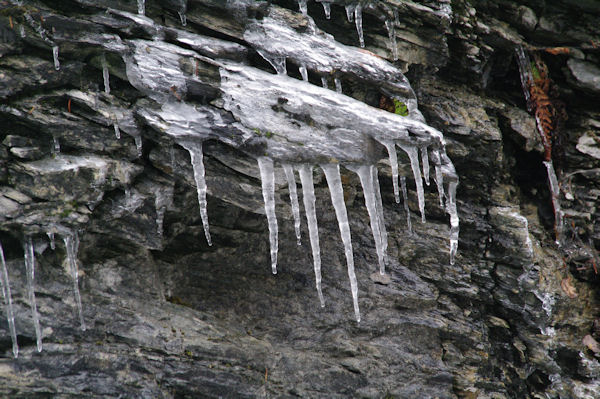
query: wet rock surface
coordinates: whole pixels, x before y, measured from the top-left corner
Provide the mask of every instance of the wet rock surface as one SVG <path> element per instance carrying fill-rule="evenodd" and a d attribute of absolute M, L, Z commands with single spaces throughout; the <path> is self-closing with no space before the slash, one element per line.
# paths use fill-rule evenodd
<path fill-rule="evenodd" d="M 295 1 L 145 1 L 145 17 L 133 1 L 0 1 L 0 238 L 6 259 L 20 353 L 14 360 L 8 322 L 0 318 L 0 395 L 13 398 L 70 397 L 189 398 L 193 397 L 596 398 L 600 365 L 593 349 L 600 332 L 593 322 L 598 318 L 597 273 L 600 115 L 595 104 L 600 55 L 599 8 L 592 2 L 491 2 L 390 0 L 364 3 L 361 14 L 365 48 L 360 50 L 355 20 L 349 23 L 343 1 L 330 2 L 330 20 L 319 2 L 308 0 L 306 18 Z M 271 274 L 268 230 L 256 157 L 266 155 L 293 163 L 340 162 L 354 254 L 362 321 L 355 322 L 343 246 L 326 179 L 320 167 L 313 168 L 325 304 L 322 309 L 316 291 L 309 232 L 303 216 L 301 246 L 297 245 L 286 179 L 276 161 L 275 197 L 279 228 L 278 275 Z M 552 207 L 535 119 L 527 113 L 513 52 L 517 43 L 539 49 L 570 115 L 555 150 L 567 226 L 562 249 L 555 244 Z M 440 206 L 434 180 L 424 188 L 426 223 L 419 221 L 419 201 L 408 156 L 399 150 L 400 172 L 407 177 L 412 234 L 408 230 L 404 206 L 395 202 L 390 167 L 382 140 L 403 130 L 407 135 L 395 139 L 445 150 L 460 179 L 456 200 L 462 226 L 456 263 L 449 262 L 449 217 Z M 386 276 L 380 276 L 376 249 L 359 177 L 345 165 L 377 161 L 388 241 Z M 212 247 L 207 244 L 199 209 L 195 177 L 186 144 L 202 138 Z M 36 263 L 35 290 L 44 350 L 38 353 L 23 259 L 25 236 L 32 236 Z M 81 331 L 63 237 L 78 231 L 79 285 L 87 331 Z M 405 103 L 410 120 L 382 112 L 382 97 Z M 305 91 L 330 108 L 330 121 L 297 99 Z M 279 119 L 263 120 L 251 112 L 253 96 L 257 109 L 264 106 Z M 287 77 L 272 75 L 281 56 L 287 56 Z M 248 84 L 230 77 L 240 67 Z M 571 49 L 555 54 L 540 50 L 559 46 Z M 396 59 L 386 20 L 395 33 Z M 354 110 L 361 110 L 354 124 L 346 121 Z M 444 133 L 445 148 L 438 139 L 430 128 Z M 58 46 L 58 71 L 53 57 L 53 46 Z M 320 88 L 324 77 L 332 94 Z M 298 79 L 289 87 L 284 79 Z"/>

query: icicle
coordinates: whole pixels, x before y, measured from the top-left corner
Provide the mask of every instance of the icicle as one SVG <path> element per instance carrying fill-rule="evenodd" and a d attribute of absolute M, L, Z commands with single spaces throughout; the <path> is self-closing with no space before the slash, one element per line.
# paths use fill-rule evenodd
<path fill-rule="evenodd" d="M 299 66 L 299 71 L 302 77 L 303 81 L 309 82 L 308 81 L 308 74 L 306 66 L 303 64 Z"/>
<path fill-rule="evenodd" d="M 357 31 L 359 38 L 360 47 L 364 48 L 365 47 L 363 30 L 362 23 L 362 6 L 358 4 L 355 8 L 354 12 L 355 16 L 355 23 Z"/>
<path fill-rule="evenodd" d="M 69 273 L 73 283 L 74 293 L 80 321 L 81 330 L 85 331 L 86 327 L 83 315 L 82 305 L 80 293 L 78 285 L 78 262 L 77 257 L 79 242 L 78 234 L 76 233 L 69 233 L 63 237 L 67 254 L 67 260 L 69 269 Z"/>
<path fill-rule="evenodd" d="M 186 26 L 187 24 L 186 16 L 185 12 L 180 11 L 178 12 L 182 26 Z"/>
<path fill-rule="evenodd" d="M 564 223 L 563 222 L 563 212 L 562 212 L 559 200 L 560 192 L 560 188 L 556 174 L 553 165 L 553 161 L 543 161 L 544 165 L 546 166 L 548 179 L 551 192 L 551 197 L 554 211 L 555 221 L 555 229 L 556 241 L 557 245 L 561 246 L 561 241 L 563 230 Z"/>
<path fill-rule="evenodd" d="M 313 178 L 312 167 L 304 164 L 299 167 L 299 173 L 302 185 L 303 200 L 307 221 L 309 235 L 313 258 L 316 286 L 321 306 L 324 307 L 325 305 L 321 284 L 322 279 L 321 274 L 321 267 L 320 246 L 319 241 L 317 220 L 315 206 L 316 199 L 315 199 Z"/>
<path fill-rule="evenodd" d="M 56 70 L 60 70 L 60 64 L 58 56 L 59 56 L 59 47 L 55 45 L 52 47 L 53 55 L 54 66 Z"/>
<path fill-rule="evenodd" d="M 432 152 L 433 160 L 435 167 L 435 180 L 439 197 L 440 207 L 444 208 L 444 196 L 443 177 L 440 154 L 438 149 L 434 149 Z"/>
<path fill-rule="evenodd" d="M 104 52 L 101 59 L 102 67 L 103 78 L 104 88 L 106 94 L 110 94 L 110 93 L 109 72 Z"/>
<path fill-rule="evenodd" d="M 430 186 L 430 177 L 428 151 L 427 147 L 421 147 L 420 149 L 422 164 L 423 171 L 423 175 L 426 185 Z"/>
<path fill-rule="evenodd" d="M 396 149 L 394 142 L 381 142 L 386 148 L 388 152 L 390 165 L 391 167 L 393 184 L 394 192 L 396 203 L 400 203 L 400 198 L 398 180 L 398 174 L 399 176 L 398 167 L 398 163 Z"/>
<path fill-rule="evenodd" d="M 358 323 L 360 320 L 360 314 L 358 302 L 358 290 L 357 281 L 354 269 L 354 265 L 352 244 L 347 212 L 344 199 L 343 189 L 340 176 L 339 164 L 325 164 L 320 166 L 324 171 L 329 188 L 339 227 L 342 240 L 344 245 L 348 268 L 348 272 L 351 288 L 355 315 Z"/>
<path fill-rule="evenodd" d="M 53 150 L 52 150 L 54 155 L 59 155 L 61 151 L 59 139 L 55 136 L 53 136 Z"/>
<path fill-rule="evenodd" d="M 297 244 L 301 246 L 301 223 L 300 218 L 298 197 L 297 190 L 296 181 L 294 175 L 294 171 L 292 166 L 288 164 L 284 164 L 283 167 L 287 180 L 290 199 L 292 209 L 292 213 L 294 218 L 294 223 L 295 231 L 297 239 Z"/>
<path fill-rule="evenodd" d="M 32 316 L 36 335 L 37 347 L 38 352 L 41 352 L 42 348 L 42 335 L 39 320 L 34 289 L 35 265 L 34 247 L 31 237 L 27 237 L 24 247 L 24 255 L 27 279 L 27 286 L 29 299 L 32 312 Z"/>
<path fill-rule="evenodd" d="M 409 233 L 412 234 L 412 226 L 409 206 L 408 205 L 408 196 L 405 176 L 400 176 L 401 189 L 402 191 L 404 207 L 406 214 L 407 224 L 407 228 Z"/>
<path fill-rule="evenodd" d="M 23 25 L 20 25 L 19 28 L 20 37 L 25 39 L 26 35 L 25 29 Z"/>
<path fill-rule="evenodd" d="M 0 244 L 0 258 L 2 269 L 0 272 L 0 282 L 2 290 L 6 311 L 7 320 L 12 341 L 13 354 L 17 359 L 19 350 L 16 333 L 14 315 L 14 309 L 13 309 L 10 285 L 7 268 L 5 261 L 3 250 L 1 243 Z"/>
<path fill-rule="evenodd" d="M 355 11 L 356 6 L 354 5 L 346 5 L 345 8 L 347 16 L 348 22 L 353 22 L 353 19 Z"/>
<path fill-rule="evenodd" d="M 138 10 L 138 14 L 143 15 L 145 15 L 145 0 L 137 0 Z"/>
<path fill-rule="evenodd" d="M 380 218 L 378 214 L 376 202 L 377 202 L 373 178 L 372 165 L 362 165 L 355 170 L 358 175 L 363 189 L 365 203 L 370 218 L 370 222 L 373 235 L 380 268 L 380 273 L 385 274 L 385 253 L 383 247 L 381 229 L 379 224 Z"/>
<path fill-rule="evenodd" d="M 207 188 L 205 177 L 205 171 L 203 159 L 202 143 L 181 143 L 188 151 L 190 153 L 191 161 L 194 173 L 194 178 L 196 183 L 198 200 L 200 212 L 206 239 L 209 246 L 212 246 L 211 236 L 209 230 L 209 224 L 207 210 L 207 202 L 206 198 Z"/>
<path fill-rule="evenodd" d="M 142 157 L 143 153 L 143 146 L 142 139 L 141 135 L 136 135 L 135 137 L 134 135 L 135 146 L 136 144 L 137 153 L 138 157 Z"/>
<path fill-rule="evenodd" d="M 275 196 L 274 192 L 275 188 L 274 179 L 274 168 L 273 161 L 267 157 L 258 157 L 258 163 L 260 171 L 262 190 L 269 230 L 270 240 L 270 246 L 272 269 L 272 274 L 277 274 L 277 263 L 278 241 L 278 232 L 277 219 L 275 211 Z"/>
<path fill-rule="evenodd" d="M 322 4 L 326 18 L 326 19 L 330 19 L 331 15 L 331 11 L 330 2 L 324 1 L 323 0 Z"/>
<path fill-rule="evenodd" d="M 457 181 L 451 181 L 448 185 L 448 194 L 446 206 L 446 210 L 450 216 L 450 263 L 452 266 L 455 262 L 455 258 L 457 251 L 458 247 L 459 227 L 459 220 L 456 205 L 456 191 L 458 183 Z"/>
<path fill-rule="evenodd" d="M 385 20 L 385 26 L 388 33 L 392 55 L 394 61 L 398 60 L 398 51 L 396 39 L 395 29 L 393 21 L 389 20 Z"/>
<path fill-rule="evenodd" d="M 50 244 L 51 250 L 55 250 L 55 239 L 54 232 L 47 232 L 47 235 L 50 241 Z"/>
<path fill-rule="evenodd" d="M 376 202 L 375 202 L 379 224 L 382 246 L 384 258 L 384 264 L 387 263 L 387 257 L 388 239 L 383 210 L 383 206 L 378 175 L 378 171 L 375 165 L 371 169 L 375 195 Z M 382 276 L 385 272 L 385 269 L 380 270 Z"/>
<path fill-rule="evenodd" d="M 113 123 L 114 130 L 116 138 L 119 139 L 121 138 L 121 135 L 117 120 L 116 119 Z"/>
<path fill-rule="evenodd" d="M 527 108 L 529 109 L 530 98 L 529 85 L 533 80 L 531 69 L 531 65 L 530 60 L 522 45 L 518 45 L 515 50 L 517 57 L 517 61 L 522 89 L 526 100 Z"/>
<path fill-rule="evenodd" d="M 286 62 L 286 58 L 279 56 L 271 56 L 266 53 L 262 51 L 257 49 L 258 54 L 262 56 L 266 61 L 270 63 L 275 70 L 277 74 L 282 75 L 287 75 Z"/>
<path fill-rule="evenodd" d="M 299 9 L 302 14 L 306 16 L 307 14 L 307 0 L 298 0 Z"/>
<path fill-rule="evenodd" d="M 321 79 L 322 87 L 327 89 L 328 88 L 328 84 L 327 79 L 325 76 L 322 76 Z"/>
<path fill-rule="evenodd" d="M 406 146 L 399 145 L 407 154 L 410 160 L 411 166 L 413 173 L 417 191 L 418 198 L 419 208 L 421 215 L 422 222 L 425 223 L 424 196 L 424 191 L 422 178 L 419 164 L 418 155 L 418 151 L 416 147 Z"/>
<path fill-rule="evenodd" d="M 334 77 L 335 89 L 336 87 L 336 92 L 341 94 L 343 93 L 342 89 L 342 85 L 341 81 L 337 76 L 335 79 Z"/>

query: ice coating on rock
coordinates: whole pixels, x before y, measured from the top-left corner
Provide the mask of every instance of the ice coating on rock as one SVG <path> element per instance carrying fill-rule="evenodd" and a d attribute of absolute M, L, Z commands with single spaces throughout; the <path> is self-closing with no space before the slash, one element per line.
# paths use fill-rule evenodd
<path fill-rule="evenodd" d="M 346 5 L 345 7 L 347 18 L 349 23 L 353 22 L 356 5 L 350 4 L 351 5 Z"/>
<path fill-rule="evenodd" d="M 299 73 L 301 74 L 303 81 L 309 82 L 308 81 L 308 74 L 306 66 L 302 64 L 302 65 L 299 66 Z"/>
<path fill-rule="evenodd" d="M 342 84 L 340 78 L 336 77 L 334 79 L 335 88 L 337 93 L 342 94 L 343 94 Z"/>
<path fill-rule="evenodd" d="M 76 304 L 80 321 L 80 327 L 82 331 L 86 330 L 85 320 L 84 320 L 80 293 L 78 285 L 78 261 L 77 256 L 79 245 L 79 238 L 77 232 L 69 232 L 62 237 L 65 244 L 69 273 L 72 280 Z"/>
<path fill-rule="evenodd" d="M 106 94 L 110 94 L 110 80 L 108 67 L 104 53 L 103 52 L 101 59 L 102 69 L 104 88 L 104 90 Z"/>
<path fill-rule="evenodd" d="M 270 247 L 272 271 L 273 274 L 277 274 L 277 263 L 278 241 L 278 230 L 277 219 L 275 211 L 275 193 L 274 195 L 275 185 L 274 168 L 273 161 L 267 157 L 260 157 L 257 159 L 259 167 L 261 180 L 262 191 L 268 224 L 270 240 Z"/>
<path fill-rule="evenodd" d="M 8 272 L 1 243 L 0 244 L 0 260 L 2 269 L 0 271 L 0 283 L 4 300 L 6 315 L 12 342 L 13 357 L 17 358 L 19 350 L 16 333 L 15 325 L 14 312 L 10 287 Z"/>
<path fill-rule="evenodd" d="M 309 234 L 313 258 L 316 286 L 321 306 L 324 307 L 325 305 L 321 284 L 322 279 L 321 272 L 321 265 L 320 248 L 315 204 L 316 200 L 314 190 L 312 167 L 306 164 L 301 164 L 298 169 L 302 185 L 303 201 L 306 215 Z"/>
<path fill-rule="evenodd" d="M 392 57 L 394 61 L 398 60 L 398 49 L 397 45 L 396 38 L 394 23 L 393 21 L 389 19 L 385 21 L 385 26 L 388 33 L 389 41 L 390 39 L 390 46 L 392 53 Z"/>
<path fill-rule="evenodd" d="M 145 0 L 137 0 L 138 14 L 143 15 L 145 15 Z"/>
<path fill-rule="evenodd" d="M 36 335 L 37 352 L 42 352 L 42 334 L 39 319 L 34 289 L 35 269 L 35 263 L 34 246 L 31 237 L 27 237 L 24 246 L 24 260 L 26 269 L 27 283 L 27 288 L 29 300 L 32 312 L 32 316 Z"/>
<path fill-rule="evenodd" d="M 276 56 L 272 56 L 265 52 L 266 51 L 257 50 L 258 54 L 266 60 L 275 70 L 277 74 L 283 75 L 287 75 L 286 61 L 286 57 Z"/>
<path fill-rule="evenodd" d="M 396 203 L 400 203 L 400 199 L 398 179 L 399 174 L 398 167 L 398 162 L 396 148 L 394 143 L 390 141 L 385 141 L 381 143 L 387 148 L 392 174 L 392 179 L 395 199 Z"/>
<path fill-rule="evenodd" d="M 404 150 L 409 157 L 414 178 L 417 192 L 419 209 L 420 210 L 422 222 L 425 223 L 424 195 L 424 191 L 422 178 L 419 164 L 418 155 L 418 149 L 415 147 L 401 146 L 403 145 L 399 146 Z"/>
<path fill-rule="evenodd" d="M 561 240 L 564 227 L 563 217 L 563 213 L 561 209 L 559 198 L 560 194 L 560 187 L 558 181 L 552 161 L 543 161 L 544 164 L 547 170 L 547 174 L 551 193 L 551 197 L 554 211 L 555 220 L 555 224 L 556 240 L 558 245 L 561 245 Z"/>
<path fill-rule="evenodd" d="M 300 218 L 299 205 L 296 182 L 294 175 L 294 171 L 292 166 L 288 164 L 283 164 L 283 169 L 287 180 L 290 199 L 294 221 L 295 232 L 297 240 L 297 244 L 301 246 L 301 223 Z"/>
<path fill-rule="evenodd" d="M 349 224 L 341 180 L 339 166 L 338 164 L 323 164 L 321 167 L 325 174 L 336 215 L 347 262 L 348 271 L 355 315 L 358 323 L 361 320 L 358 302 L 358 288 L 357 281 L 354 269 L 354 264 L 352 244 Z"/>
<path fill-rule="evenodd" d="M 207 210 L 207 202 L 206 198 L 207 188 L 205 177 L 205 170 L 203 160 L 203 155 L 202 142 L 180 142 L 181 145 L 189 152 L 193 169 L 195 182 L 196 182 L 197 192 L 200 214 L 203 225 L 205 235 L 208 245 L 212 247 L 212 243 L 209 228 L 209 224 Z"/>
<path fill-rule="evenodd" d="M 362 24 L 362 6 L 360 5 L 356 5 L 354 12 L 354 16 L 356 28 L 358 34 L 360 47 L 364 48 L 365 46 L 364 40 L 364 36 Z"/>
<path fill-rule="evenodd" d="M 330 19 L 331 17 L 331 5 L 329 2 L 325 1 L 324 1 L 320 4 L 322 4 L 324 11 L 326 19 Z"/>
<path fill-rule="evenodd" d="M 408 196 L 405 176 L 400 176 L 401 189 L 402 191 L 404 208 L 406 213 L 407 227 L 408 232 L 411 234 L 412 232 L 412 226 L 409 206 L 408 203 Z"/>
<path fill-rule="evenodd" d="M 370 165 L 363 165 L 358 167 L 355 171 L 359 177 L 363 191 L 365 203 L 370 219 L 371 228 L 375 244 L 381 274 L 385 274 L 385 254 L 382 233 L 381 235 L 382 229 L 380 226 L 380 216 L 378 212 L 374 181 L 373 180 L 373 170 L 374 166 Z"/>
<path fill-rule="evenodd" d="M 304 15 L 306 16 L 307 14 L 307 0 L 298 0 L 299 11 Z"/>
<path fill-rule="evenodd" d="M 56 70 L 60 70 L 60 64 L 58 56 L 59 56 L 59 47 L 55 45 L 52 48 L 53 56 L 54 66 Z"/>
<path fill-rule="evenodd" d="M 430 177 L 429 164 L 428 151 L 427 147 L 421 147 L 420 149 L 422 166 L 423 170 L 423 177 L 425 181 L 426 185 L 430 185 Z"/>

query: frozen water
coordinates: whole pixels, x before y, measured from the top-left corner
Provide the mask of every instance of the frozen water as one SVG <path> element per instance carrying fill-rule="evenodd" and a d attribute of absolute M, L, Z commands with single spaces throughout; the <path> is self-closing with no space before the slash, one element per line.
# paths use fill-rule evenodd
<path fill-rule="evenodd" d="M 545 161 L 543 162 L 546 167 L 549 184 L 554 212 L 555 220 L 555 226 L 556 240 L 558 245 L 560 245 L 564 226 L 563 217 L 563 213 L 561 209 L 559 198 L 560 194 L 560 188 L 556 174 L 553 166 L 553 162 L 551 161 Z"/>
<path fill-rule="evenodd" d="M 355 316 L 358 323 L 361 320 L 358 302 L 358 290 L 357 281 L 354 269 L 354 265 L 353 252 L 349 224 L 340 175 L 339 164 L 323 164 L 321 167 L 325 174 L 331 196 L 332 201 L 335 211 L 347 261 L 348 272 L 351 288 Z"/>
<path fill-rule="evenodd" d="M 59 155 L 61 151 L 59 139 L 55 136 L 53 136 L 53 150 L 54 155 Z"/>
<path fill-rule="evenodd" d="M 349 22 L 353 22 L 354 15 L 356 6 L 351 4 L 350 5 L 346 5 L 345 8 L 348 21 Z"/>
<path fill-rule="evenodd" d="M 60 70 L 59 54 L 59 47 L 55 45 L 52 47 L 53 55 L 54 66 L 56 70 Z"/>
<path fill-rule="evenodd" d="M 82 305 L 80 293 L 78 285 L 78 261 L 77 256 L 79 245 L 79 241 L 78 234 L 70 232 L 63 236 L 67 255 L 67 260 L 70 274 L 73 284 L 74 294 L 79 316 L 81 330 L 85 331 L 86 327 L 83 315 Z"/>
<path fill-rule="evenodd" d="M 335 76 L 334 80 L 336 92 L 340 94 L 343 94 L 342 85 L 340 78 L 336 77 Z"/>
<path fill-rule="evenodd" d="M 372 175 L 372 179 L 374 187 L 375 194 L 377 215 L 379 224 L 379 233 L 381 237 L 382 248 L 384 260 L 384 264 L 387 263 L 387 257 L 388 239 L 383 210 L 383 206 L 381 194 L 377 168 L 373 165 L 371 169 Z M 385 270 L 383 267 L 380 271 L 383 276 Z"/>
<path fill-rule="evenodd" d="M 321 79 L 322 87 L 326 89 L 328 88 L 328 84 L 327 79 L 325 76 L 322 76 Z"/>
<path fill-rule="evenodd" d="M 365 47 L 363 30 L 362 23 L 362 5 L 356 5 L 355 8 L 354 12 L 355 18 L 355 23 L 359 39 L 360 48 L 361 47 Z"/>
<path fill-rule="evenodd" d="M 50 246 L 52 250 L 55 250 L 55 233 L 53 232 L 47 232 L 47 235 L 50 241 Z"/>
<path fill-rule="evenodd" d="M 259 54 L 267 61 L 268 61 L 278 74 L 283 75 L 287 75 L 286 62 L 286 57 L 276 56 L 272 56 L 266 53 L 265 51 L 257 50 L 258 54 Z"/>
<path fill-rule="evenodd" d="M 270 247 L 272 271 L 273 274 L 277 274 L 277 263 L 278 241 L 278 230 L 277 219 L 275 211 L 275 193 L 274 195 L 275 185 L 274 168 L 273 161 L 267 157 L 258 157 L 258 163 L 260 172 L 262 191 L 265 207 L 265 212 L 267 217 L 270 240 Z"/>
<path fill-rule="evenodd" d="M 113 124 L 115 135 L 116 138 L 119 139 L 121 138 L 120 128 L 119 127 L 118 122 L 116 119 L 113 123 Z"/>
<path fill-rule="evenodd" d="M 307 0 L 298 0 L 298 4 L 300 12 L 304 15 L 306 16 L 307 14 Z"/>
<path fill-rule="evenodd" d="M 402 191 L 404 208 L 406 213 L 407 227 L 409 233 L 412 233 L 412 227 L 410 211 L 408 203 L 408 196 L 405 176 L 400 176 L 401 189 Z"/>
<path fill-rule="evenodd" d="M 420 210 L 422 222 L 425 223 L 424 195 L 424 191 L 422 178 L 419 164 L 418 155 L 418 151 L 416 147 L 412 147 L 400 145 L 400 146 L 407 154 L 410 160 L 417 191 L 419 210 Z"/>
<path fill-rule="evenodd" d="M 7 320 L 12 341 L 13 356 L 17 359 L 19 350 L 16 333 L 14 315 L 14 311 L 12 301 L 9 278 L 8 277 L 8 272 L 1 243 L 0 244 L 0 259 L 2 268 L 0 271 L 0 282 L 2 290 L 4 301 Z"/>
<path fill-rule="evenodd" d="M 392 53 L 392 57 L 394 61 L 398 60 L 398 49 L 397 45 L 396 38 L 394 23 L 393 21 L 389 19 L 385 21 L 385 26 L 388 33 L 389 38 L 390 42 L 390 46 Z"/>
<path fill-rule="evenodd" d="M 300 65 L 299 70 L 300 73 L 302 77 L 303 81 L 309 82 L 308 81 L 308 74 L 307 70 L 306 65 Z"/>
<path fill-rule="evenodd" d="M 394 193 L 396 203 L 400 202 L 398 179 L 399 172 L 398 169 L 398 162 L 396 148 L 394 143 L 390 141 L 381 142 L 386 148 L 388 152 L 389 160 L 391 168 Z"/>
<path fill-rule="evenodd" d="M 145 0 L 137 0 L 138 12 L 138 14 L 143 15 L 145 15 Z"/>
<path fill-rule="evenodd" d="M 104 88 L 106 94 L 110 94 L 110 84 L 109 80 L 110 80 L 108 67 L 106 59 L 104 52 L 101 59 L 102 67 L 103 78 Z"/>
<path fill-rule="evenodd" d="M 299 205 L 296 182 L 294 175 L 294 171 L 292 166 L 288 164 L 282 164 L 288 185 L 290 200 L 294 222 L 295 231 L 298 245 L 301 245 L 301 225 L 300 218 Z"/>
<path fill-rule="evenodd" d="M 137 153 L 138 157 L 142 157 L 143 153 L 143 144 L 141 134 L 140 136 L 139 134 L 134 136 L 135 146 L 136 144 Z"/>
<path fill-rule="evenodd" d="M 323 0 L 322 4 L 326 18 L 326 19 L 330 19 L 331 15 L 331 6 L 330 2 L 324 1 Z"/>
<path fill-rule="evenodd" d="M 32 316 L 36 335 L 37 351 L 42 352 L 42 336 L 37 309 L 34 284 L 35 274 L 35 263 L 34 246 L 31 237 L 27 237 L 24 246 L 24 257 L 27 279 L 27 288 L 29 300 L 32 312 Z"/>
<path fill-rule="evenodd" d="M 320 302 L 322 307 L 325 307 L 324 298 L 322 293 L 321 280 L 321 263 L 319 237 L 315 205 L 316 199 L 315 199 L 313 178 L 312 167 L 302 163 L 299 168 L 299 173 L 302 185 L 303 201 L 306 215 L 309 234 L 313 258 L 316 286 Z"/>
<path fill-rule="evenodd" d="M 428 151 L 427 147 L 421 147 L 420 149 L 422 164 L 423 171 L 423 175 L 426 185 L 430 185 L 430 177 L 429 164 Z"/>

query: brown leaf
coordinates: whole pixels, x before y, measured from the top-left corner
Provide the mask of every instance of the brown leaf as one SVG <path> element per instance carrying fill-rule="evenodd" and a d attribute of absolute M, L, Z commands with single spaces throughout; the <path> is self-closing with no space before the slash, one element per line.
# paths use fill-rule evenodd
<path fill-rule="evenodd" d="M 582 339 L 582 343 L 589 349 L 593 352 L 596 353 L 600 353 L 600 345 L 592 336 L 588 334 Z"/>
<path fill-rule="evenodd" d="M 546 48 L 545 51 L 550 54 L 555 55 L 564 54 L 568 54 L 570 53 L 570 49 L 567 47 L 556 47 L 552 48 Z"/>
<path fill-rule="evenodd" d="M 572 277 L 569 275 L 568 277 L 563 279 L 561 282 L 561 287 L 568 297 L 573 299 L 577 297 L 578 295 L 575 288 L 572 283 Z"/>

